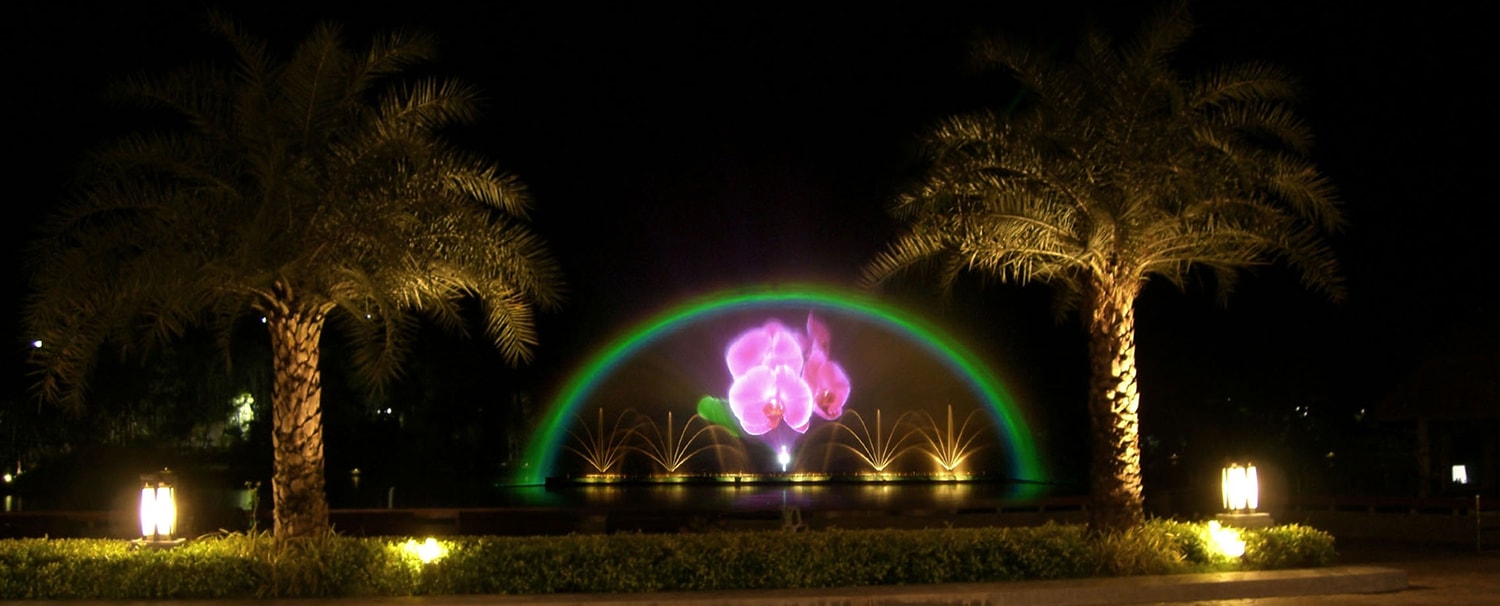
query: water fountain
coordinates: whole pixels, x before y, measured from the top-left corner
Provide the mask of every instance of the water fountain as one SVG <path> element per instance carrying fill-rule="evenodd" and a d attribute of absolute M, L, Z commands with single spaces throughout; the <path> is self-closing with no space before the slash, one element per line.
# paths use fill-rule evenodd
<path fill-rule="evenodd" d="M 634 412 L 630 410 L 621 411 L 612 425 L 606 428 L 604 421 L 604 410 L 601 406 L 598 410 L 598 421 L 592 428 L 580 420 L 570 432 L 574 440 L 565 447 L 578 455 L 588 466 L 592 473 L 599 475 L 609 474 L 620 464 L 626 451 L 629 439 L 636 429 L 624 422 Z"/>
<path fill-rule="evenodd" d="M 856 432 L 849 423 L 837 423 L 833 427 L 844 431 L 854 444 L 837 441 L 836 445 L 852 453 L 867 465 L 871 473 L 884 474 L 898 458 L 912 449 L 909 443 L 915 432 L 902 430 L 904 422 L 911 413 L 906 413 L 897 418 L 889 434 L 882 431 L 883 423 L 881 410 L 877 408 L 875 412 L 875 427 L 873 433 L 861 415 L 856 411 L 849 411 L 849 416 L 859 423 L 860 431 Z"/>
<path fill-rule="evenodd" d="M 735 436 L 723 427 L 709 422 L 697 414 L 690 415 L 680 430 L 676 429 L 673 422 L 673 412 L 667 411 L 665 427 L 659 426 L 644 416 L 633 432 L 637 439 L 637 445 L 631 449 L 642 454 L 655 464 L 657 473 L 670 477 L 676 476 L 699 454 L 708 451 L 733 451 L 743 459 L 742 446 L 735 441 Z M 716 470 L 721 473 L 729 470 L 721 453 L 717 460 Z M 728 441 L 720 441 L 719 434 L 727 434 Z M 699 439 L 712 441 L 701 444 Z"/>
<path fill-rule="evenodd" d="M 667 411 L 665 424 L 659 424 L 632 410 L 621 412 L 607 429 L 604 423 L 605 413 L 601 407 L 592 426 L 580 419 L 567 446 L 586 466 L 580 480 L 595 483 L 610 480 L 681 482 L 685 474 L 693 478 L 738 481 L 754 478 L 759 480 L 862 479 L 890 480 L 908 476 L 932 479 L 963 478 L 961 464 L 984 447 L 979 429 L 973 426 L 980 410 L 971 410 L 960 425 L 955 428 L 952 406 L 947 406 L 945 426 L 923 410 L 903 413 L 888 431 L 884 428 L 883 413 L 877 408 L 873 430 L 856 410 L 847 414 L 859 427 L 842 421 L 830 422 L 820 431 L 809 431 L 798 450 L 837 450 L 853 456 L 862 466 L 832 470 L 826 455 L 820 470 L 806 469 L 790 473 L 791 452 L 788 440 L 776 442 L 771 451 L 776 456 L 777 474 L 771 475 L 744 471 L 750 440 L 695 413 L 679 428 L 675 425 L 673 412 Z M 933 464 L 925 469 L 911 467 L 895 474 L 895 464 L 912 452 L 922 453 Z M 627 454 L 637 453 L 651 464 L 650 470 L 624 471 Z M 688 468 L 700 454 L 711 451 L 719 453 L 712 466 Z M 625 421 L 633 414 L 637 422 Z"/>
<path fill-rule="evenodd" d="M 569 487 L 609 485 L 612 502 L 656 502 L 732 508 L 749 502 L 783 508 L 836 502 L 845 507 L 902 502 L 913 489 L 954 508 L 959 500 L 1018 497 L 1049 482 L 1037 459 L 1026 420 L 982 361 L 956 340 L 908 313 L 856 295 L 827 289 L 783 288 L 720 294 L 678 306 L 634 328 L 587 361 L 559 391 L 527 451 L 527 464 L 515 483 L 568 494 Z M 614 412 L 615 424 L 606 427 L 606 410 L 599 406 L 591 426 L 572 411 L 602 402 L 628 404 L 628 412 Z M 674 486 L 671 493 L 633 492 L 651 486 Z"/>
<path fill-rule="evenodd" d="M 952 405 L 946 407 L 946 429 L 928 414 L 927 423 L 917 429 L 924 443 L 920 448 L 947 474 L 955 474 L 962 463 L 976 451 L 974 443 L 978 436 L 977 432 L 969 433 L 971 423 L 977 410 L 970 412 L 960 427 L 955 431 Z"/>

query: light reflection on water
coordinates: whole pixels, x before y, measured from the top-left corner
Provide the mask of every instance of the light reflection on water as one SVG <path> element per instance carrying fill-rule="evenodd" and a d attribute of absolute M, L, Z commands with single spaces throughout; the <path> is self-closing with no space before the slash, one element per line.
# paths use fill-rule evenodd
<path fill-rule="evenodd" d="M 403 487 L 366 487 L 361 491 L 329 494 L 332 509 L 395 508 L 468 508 L 649 509 L 693 511 L 766 511 L 792 506 L 807 510 L 949 510 L 1023 507 L 1053 497 L 1076 496 L 1077 492 L 1045 486 L 994 481 L 798 482 L 729 482 L 707 483 L 659 483 L 563 484 L 551 486 L 496 486 L 488 489 L 438 493 Z M 197 507 L 245 510 L 251 508 L 250 491 L 240 489 L 191 492 L 188 500 Z M 64 506 L 27 496 L 23 505 L 22 495 L 3 495 L 3 512 L 90 509 Z M 133 494 L 123 494 L 110 508 L 129 508 Z M 269 490 L 261 486 L 261 510 L 269 509 Z"/>
<path fill-rule="evenodd" d="M 868 509 L 957 509 L 1014 506 L 1056 495 L 1045 488 L 1003 483 L 953 482 L 913 482 L 909 483 L 881 483 L 647 484 L 583 485 L 543 487 L 538 486 L 510 487 L 498 491 L 485 507 L 646 508 L 735 511 L 777 509 L 788 505 L 813 510 Z"/>

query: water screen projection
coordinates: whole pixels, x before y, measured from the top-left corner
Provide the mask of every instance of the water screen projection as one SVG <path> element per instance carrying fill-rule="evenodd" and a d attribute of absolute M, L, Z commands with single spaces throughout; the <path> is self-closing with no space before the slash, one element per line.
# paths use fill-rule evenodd
<path fill-rule="evenodd" d="M 962 343 L 910 313 L 860 295 L 827 288 L 782 286 L 774 289 L 729 291 L 685 302 L 631 328 L 587 360 L 558 391 L 529 442 L 516 484 L 535 485 L 559 476 L 689 474 L 858 474 L 874 472 L 973 471 L 1023 481 L 1045 481 L 1026 420 L 989 368 Z"/>
<path fill-rule="evenodd" d="M 766 438 L 784 471 L 789 462 L 791 448 L 798 435 L 806 433 L 814 416 L 831 421 L 839 419 L 850 393 L 850 381 L 843 369 L 829 354 L 831 336 L 826 325 L 809 312 L 804 333 L 791 329 L 776 319 L 767 320 L 763 325 L 741 333 L 728 345 L 724 358 L 732 380 L 726 401 L 709 396 L 699 400 L 699 414 L 707 419 L 720 420 L 726 416 L 716 408 L 728 407 L 741 431 L 749 435 Z"/>

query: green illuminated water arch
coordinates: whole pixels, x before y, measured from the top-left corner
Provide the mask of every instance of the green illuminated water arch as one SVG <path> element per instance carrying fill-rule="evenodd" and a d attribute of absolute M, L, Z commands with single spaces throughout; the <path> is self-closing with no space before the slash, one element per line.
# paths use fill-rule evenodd
<path fill-rule="evenodd" d="M 778 305 L 800 305 L 829 308 L 861 317 L 895 330 L 938 357 L 958 375 L 964 377 L 972 391 L 983 400 L 995 420 L 1008 451 L 1012 479 L 1027 481 L 1045 480 L 1026 421 L 1000 383 L 980 360 L 959 342 L 908 313 L 857 294 L 819 286 L 782 286 L 771 289 L 726 291 L 694 299 L 663 312 L 642 323 L 588 360 L 562 387 L 526 447 L 525 464 L 516 476 L 517 485 L 541 485 L 552 471 L 578 407 L 621 364 L 649 344 L 692 323 L 717 314 L 758 307 Z"/>

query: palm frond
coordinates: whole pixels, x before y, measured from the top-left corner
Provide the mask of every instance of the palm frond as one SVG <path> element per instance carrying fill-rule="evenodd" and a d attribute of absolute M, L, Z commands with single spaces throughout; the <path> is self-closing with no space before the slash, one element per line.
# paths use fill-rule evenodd
<path fill-rule="evenodd" d="M 890 244 L 865 266 L 861 273 L 860 284 L 865 288 L 876 288 L 893 277 L 930 260 L 949 249 L 945 236 L 938 232 L 924 230 L 908 232 Z"/>
<path fill-rule="evenodd" d="M 487 297 L 482 303 L 486 324 L 486 333 L 491 337 L 492 341 L 509 363 L 516 364 L 529 362 L 534 355 L 534 348 L 539 342 L 535 324 L 534 305 L 518 293 L 499 297 Z"/>
<path fill-rule="evenodd" d="M 1275 155 L 1266 160 L 1269 174 L 1265 186 L 1268 193 L 1283 201 L 1292 212 L 1316 226 L 1326 233 L 1336 232 L 1343 224 L 1342 212 L 1331 180 L 1302 158 L 1283 155 Z"/>
<path fill-rule="evenodd" d="M 270 55 L 265 41 L 246 32 L 238 23 L 222 12 L 211 10 L 207 18 L 208 28 L 211 32 L 216 33 L 230 44 L 234 51 L 237 59 L 234 83 L 238 84 L 241 90 L 264 90 L 271 75 L 273 61 Z M 226 84 L 230 84 L 231 79 L 223 78 L 204 78 L 195 81 L 199 86 L 208 85 L 217 87 Z"/>
<path fill-rule="evenodd" d="M 1144 281 L 1155 275 L 1183 287 L 1194 271 L 1208 272 L 1222 289 L 1233 287 L 1235 269 L 1282 261 L 1305 270 L 1309 281 L 1327 282 L 1331 258 L 1327 249 L 1315 247 L 1310 234 L 1329 234 L 1341 224 L 1341 212 L 1328 179 L 1307 159 L 1313 134 L 1289 105 L 1298 87 L 1281 68 L 1256 62 L 1225 65 L 1190 79 L 1177 75 L 1170 58 L 1195 29 L 1184 2 L 1172 2 L 1122 46 L 1101 29 L 1088 30 L 1069 59 L 1059 61 L 1011 39 L 986 39 L 973 46 L 977 64 L 1005 67 L 1033 101 L 1019 112 L 980 111 L 951 116 L 937 122 L 922 138 L 924 169 L 893 201 L 890 211 L 909 229 L 865 267 L 862 281 L 873 285 L 909 267 L 933 261 L 945 269 L 940 278 L 944 291 L 956 273 L 970 272 L 1005 283 L 1041 281 L 1058 286 L 1072 302 L 1090 272 L 1106 272 L 1120 279 Z"/>
<path fill-rule="evenodd" d="M 1195 24 L 1190 15 L 1186 0 L 1172 0 L 1164 4 L 1137 32 L 1131 41 L 1124 46 L 1123 53 L 1127 63 L 1147 65 L 1157 68 L 1168 68 L 1173 53 L 1190 38 L 1195 28 Z"/>
<path fill-rule="evenodd" d="M 402 70 L 434 58 L 436 51 L 436 41 L 429 33 L 422 31 L 394 31 L 375 36 L 369 49 L 359 64 L 359 69 L 350 77 L 351 82 L 371 83 L 387 76 L 397 74 Z"/>
<path fill-rule="evenodd" d="M 1283 68 L 1263 62 L 1248 62 L 1214 67 L 1195 79 L 1188 88 L 1186 98 L 1190 107 L 1201 110 L 1218 106 L 1242 103 L 1286 102 L 1295 100 L 1299 94 L 1299 85 Z"/>
<path fill-rule="evenodd" d="M 375 388 L 398 376 L 420 316 L 451 332 L 464 333 L 465 310 L 476 303 L 486 310 L 484 330 L 513 362 L 528 360 L 537 343 L 535 310 L 553 308 L 562 301 L 561 273 L 541 238 L 523 224 L 531 202 L 523 182 L 479 157 L 457 151 L 443 142 L 441 129 L 476 119 L 478 91 L 454 80 L 434 78 L 408 83 L 395 79 L 405 68 L 433 56 L 434 41 L 423 33 L 398 32 L 379 36 L 364 50 L 347 47 L 337 24 L 317 26 L 283 61 L 271 57 L 265 44 L 222 15 L 213 15 L 208 26 L 228 41 L 235 63 L 230 71 L 197 66 L 160 76 L 134 76 L 115 89 L 122 99 L 173 112 L 184 120 L 169 129 L 126 136 L 93 154 L 79 195 L 50 218 L 29 253 L 35 276 L 26 329 L 55 343 L 34 352 L 39 394 L 50 400 L 80 403 L 96 352 L 110 343 L 133 349 L 156 347 L 199 325 L 211 325 L 226 339 L 236 317 L 251 310 L 282 317 L 330 318 L 355 344 L 355 364 Z"/>
<path fill-rule="evenodd" d="M 456 154 L 446 159 L 444 168 L 449 186 L 458 194 L 496 209 L 518 219 L 527 219 L 530 210 L 531 197 L 525 184 L 515 175 L 501 172 L 492 166 L 481 163 L 472 158 Z"/>

